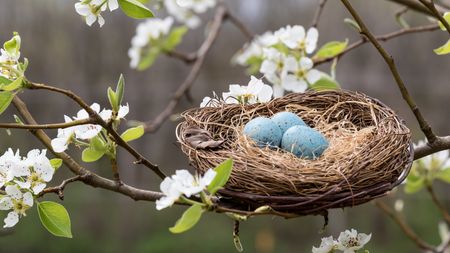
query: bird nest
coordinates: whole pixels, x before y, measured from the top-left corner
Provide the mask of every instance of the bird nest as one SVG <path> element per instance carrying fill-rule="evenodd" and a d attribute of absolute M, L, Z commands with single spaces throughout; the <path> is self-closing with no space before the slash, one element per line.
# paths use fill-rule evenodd
<path fill-rule="evenodd" d="M 386 194 L 405 179 L 411 166 L 413 158 L 410 131 L 392 109 L 377 100 L 356 92 L 340 90 L 315 92 L 295 93 L 263 103 L 248 105 L 226 104 L 217 101 L 213 106 L 188 110 L 182 114 L 184 121 L 177 126 L 177 137 L 183 151 L 188 157 L 192 165 L 201 173 L 222 163 L 225 159 L 232 158 L 234 165 L 230 179 L 220 194 L 218 204 L 236 210 L 251 212 L 262 206 L 269 206 L 272 213 L 286 213 L 298 215 L 324 214 L 328 209 L 359 205 Z M 329 142 L 329 146 L 320 158 L 312 160 L 300 158 L 281 149 L 261 148 L 243 134 L 244 125 L 252 119 L 261 116 L 269 117 L 280 111 L 289 111 L 297 114 L 311 127 L 322 133 Z"/>

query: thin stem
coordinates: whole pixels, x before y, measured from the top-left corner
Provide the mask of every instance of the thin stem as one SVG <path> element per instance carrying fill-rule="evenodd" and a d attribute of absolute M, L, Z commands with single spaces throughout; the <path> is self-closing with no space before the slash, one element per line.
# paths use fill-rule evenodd
<path fill-rule="evenodd" d="M 13 129 L 61 129 L 70 127 L 75 126 L 89 124 L 96 123 L 94 122 L 96 121 L 91 118 L 86 118 L 88 119 L 77 120 L 69 122 L 64 123 L 44 124 L 33 125 L 27 124 L 7 123 L 0 123 L 0 128 Z"/>
<path fill-rule="evenodd" d="M 241 32 L 249 41 L 253 39 L 254 35 L 246 25 L 236 16 L 228 10 L 227 9 L 227 13 L 226 18 L 237 28 L 241 31 Z"/>
<path fill-rule="evenodd" d="M 67 185 L 71 183 L 84 180 L 85 176 L 81 175 L 77 175 L 73 177 L 62 181 L 62 182 L 59 186 L 51 187 L 45 189 L 40 193 L 39 193 L 38 197 L 40 197 L 46 194 L 51 193 L 56 193 L 61 200 L 64 200 L 64 190 Z"/>
<path fill-rule="evenodd" d="M 317 28 L 321 16 L 325 6 L 327 2 L 327 0 L 320 0 L 319 4 L 317 8 L 312 22 L 311 27 L 313 27 Z"/>
<path fill-rule="evenodd" d="M 430 16 L 434 16 L 432 12 L 430 12 L 430 10 L 419 3 L 415 0 L 387 0 L 393 2 L 394 2 L 401 5 L 406 6 L 412 10 L 414 10 Z M 441 6 L 439 6 L 440 12 L 442 12 L 446 11 L 446 8 L 444 8 Z"/>
<path fill-rule="evenodd" d="M 135 157 L 137 164 L 142 164 L 149 168 L 162 179 L 166 177 L 164 173 L 160 170 L 158 166 L 152 163 L 143 156 L 126 142 L 122 139 L 118 133 L 113 129 L 113 127 L 106 122 L 91 108 L 77 95 L 71 91 L 47 85 L 43 84 L 32 83 L 28 83 L 28 89 L 37 89 L 47 90 L 65 95 L 77 103 L 81 107 L 89 114 L 90 118 L 94 119 L 96 123 L 100 125 L 107 130 L 117 144 L 129 152 L 133 156 Z"/>
<path fill-rule="evenodd" d="M 350 13 L 361 28 L 360 34 L 366 37 L 374 46 L 383 58 L 388 66 L 395 80 L 404 100 L 406 101 L 411 110 L 414 114 L 419 124 L 422 131 L 425 135 L 428 141 L 432 143 L 436 141 L 437 137 L 428 123 L 423 116 L 420 110 L 413 99 L 406 87 L 400 75 L 392 57 L 386 51 L 372 34 L 367 27 L 359 15 L 349 2 L 348 0 L 341 0 L 341 1 Z"/>
<path fill-rule="evenodd" d="M 450 225 L 450 215 L 442 203 L 440 202 L 435 193 L 434 190 L 431 185 L 427 185 L 426 187 L 427 191 L 430 195 L 434 204 L 435 204 L 439 211 L 441 212 L 446 223 Z"/>
<path fill-rule="evenodd" d="M 449 23 L 445 20 L 441 13 L 437 10 L 433 0 L 428 1 L 426 0 L 419 0 L 433 15 L 436 18 L 441 22 L 446 29 L 450 36 L 450 27 Z"/>
<path fill-rule="evenodd" d="M 433 252 L 437 252 L 435 248 L 424 241 L 420 238 L 404 220 L 398 214 L 382 201 L 375 201 L 375 205 L 382 211 L 387 215 L 399 226 L 406 236 L 414 242 L 419 248 Z"/>

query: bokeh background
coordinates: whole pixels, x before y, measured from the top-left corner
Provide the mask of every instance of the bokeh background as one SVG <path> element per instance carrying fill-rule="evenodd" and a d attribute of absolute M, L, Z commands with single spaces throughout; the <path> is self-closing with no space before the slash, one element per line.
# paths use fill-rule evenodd
<path fill-rule="evenodd" d="M 101 30 L 96 26 L 88 27 L 74 10 L 75 1 L 43 0 L 0 0 L 0 42 L 9 39 L 13 31 L 19 31 L 23 40 L 22 54 L 30 60 L 30 66 L 27 75 L 29 79 L 73 90 L 90 103 L 97 102 L 108 107 L 106 88 L 115 83 L 121 73 L 125 74 L 126 84 L 125 101 L 130 104 L 131 112 L 127 118 L 144 121 L 154 118 L 166 105 L 171 95 L 188 74 L 189 66 L 168 57 L 160 57 L 150 70 L 139 72 L 130 69 L 127 52 L 138 21 L 132 20 L 119 11 L 105 13 L 106 24 Z M 64 204 L 71 214 L 74 238 L 70 240 L 53 237 L 39 223 L 36 209 L 30 210 L 13 231 L 0 230 L 0 252 L 112 252 L 235 252 L 232 240 L 232 221 L 223 215 L 207 214 L 195 228 L 185 234 L 173 235 L 167 230 L 183 212 L 184 207 L 175 207 L 157 212 L 154 203 L 134 201 L 118 194 L 75 183 L 66 188 Z M 361 232 L 373 233 L 373 238 L 367 248 L 372 252 L 419 252 L 394 223 L 372 204 L 330 212 L 330 224 L 322 234 L 323 217 L 311 216 L 289 220 L 269 217 L 253 218 L 241 225 L 241 238 L 246 252 L 311 252 L 312 245 L 319 245 L 321 237 L 331 235 L 336 236 L 345 229 L 354 228 Z M 383 44 L 392 54 L 411 93 L 438 134 L 450 134 L 449 78 L 450 58 L 436 55 L 431 51 L 445 42 L 448 34 L 436 32 L 405 36 Z M 423 138 L 413 117 L 399 93 L 387 67 L 372 46 L 366 45 L 342 57 L 337 68 L 337 79 L 345 89 L 361 91 L 384 102 L 398 112 L 408 123 L 416 140 Z M 195 101 L 192 105 L 184 98 L 178 106 L 176 112 L 198 105 L 203 97 L 215 92 L 225 91 L 230 83 L 246 84 L 249 78 L 242 67 L 230 65 L 231 56 L 245 43 L 245 38 L 232 24 L 225 24 L 217 41 L 208 55 L 203 70 L 191 90 Z M 225 0 L 230 9 L 246 23 L 252 32 L 259 34 L 290 24 L 310 26 L 318 0 L 244 0 Z M 187 161 L 179 149 L 174 134 L 176 122 L 168 121 L 156 133 L 147 135 L 132 145 L 169 173 L 176 169 L 187 168 Z M 428 196 L 422 193 L 411 196 L 404 195 L 402 186 L 386 200 L 392 203 L 398 198 L 405 198 L 404 215 L 419 235 L 432 244 L 439 244 L 437 224 L 441 217 Z M 73 115 L 79 110 L 74 103 L 61 96 L 38 91 L 25 91 L 22 96 L 39 122 L 61 122 L 64 114 Z M 383 34 L 400 28 L 393 15 L 400 7 L 385 1 L 358 0 L 353 2 L 375 34 Z M 338 1 L 329 1 L 319 25 L 319 45 L 331 40 L 358 39 L 358 35 L 342 21 L 349 15 Z M 145 167 L 133 165 L 131 157 L 123 151 L 119 154 L 122 177 L 128 184 L 157 191 L 160 183 Z M 42 146 L 28 132 L 14 130 L 9 133 L 3 130 L 0 133 L 0 152 L 4 152 L 7 147 L 20 148 L 24 154 L 29 149 Z M 190 32 L 178 50 L 187 52 L 196 50 L 204 38 L 204 26 Z M 446 206 L 450 207 L 449 187 L 437 183 L 437 193 Z M 106 162 L 85 165 L 97 173 L 108 176 L 110 171 Z M 405 16 L 411 25 L 429 23 L 428 18 L 412 13 Z M 0 117 L 2 122 L 12 122 L 15 111 L 12 107 Z M 58 171 L 54 183 L 71 174 L 63 168 Z M 212 16 L 211 12 L 203 16 L 205 22 Z M 328 71 L 329 65 L 323 65 L 322 70 Z M 47 131 L 52 136 L 57 134 L 53 131 Z M 80 154 L 74 151 L 74 156 L 79 158 Z M 45 198 L 56 200 L 54 195 Z M 164 13 L 156 12 L 162 18 Z"/>

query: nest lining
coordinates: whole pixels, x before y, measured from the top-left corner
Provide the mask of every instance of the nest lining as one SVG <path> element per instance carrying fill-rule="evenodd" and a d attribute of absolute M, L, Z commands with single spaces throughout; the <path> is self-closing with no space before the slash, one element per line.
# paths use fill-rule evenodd
<path fill-rule="evenodd" d="M 183 113 L 184 121 L 177 127 L 177 135 L 182 150 L 189 158 L 193 166 L 202 172 L 219 164 L 225 159 L 230 158 L 234 160 L 232 175 L 222 194 L 254 207 L 267 203 L 286 207 L 290 211 L 289 206 L 297 206 L 304 201 L 321 200 L 322 206 L 333 207 L 351 205 L 365 202 L 391 189 L 403 179 L 411 164 L 412 151 L 410 147 L 410 131 L 392 110 L 378 101 L 360 93 L 345 91 L 325 91 L 323 92 L 308 92 L 300 94 L 292 94 L 264 103 L 244 106 L 240 105 L 218 104 L 219 107 L 210 107 L 194 109 Z M 242 134 L 243 126 L 253 118 L 260 116 L 269 117 L 280 111 L 289 111 L 297 114 L 309 125 L 325 135 L 330 144 L 322 156 L 314 160 L 299 158 L 289 152 L 280 149 L 258 148 L 253 141 Z M 219 141 L 217 147 L 196 148 L 188 140 L 188 132 L 193 129 L 200 129 L 208 133 L 212 140 Z M 339 204 L 334 206 L 329 203 Z"/>

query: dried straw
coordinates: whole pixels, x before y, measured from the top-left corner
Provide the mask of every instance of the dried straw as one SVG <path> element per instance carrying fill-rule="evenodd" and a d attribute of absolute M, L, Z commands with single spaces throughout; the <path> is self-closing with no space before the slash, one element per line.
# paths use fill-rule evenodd
<path fill-rule="evenodd" d="M 321 213 L 327 209 L 362 204 L 374 198 L 384 195 L 403 180 L 409 171 L 412 161 L 412 150 L 409 130 L 395 112 L 380 102 L 363 94 L 341 90 L 337 91 L 308 92 L 300 94 L 295 93 L 264 103 L 243 106 L 237 105 L 222 104 L 218 107 L 211 107 L 192 109 L 182 114 L 184 121 L 177 127 L 177 136 L 182 150 L 189 158 L 193 166 L 202 172 L 219 164 L 229 157 L 234 160 L 232 175 L 224 190 L 220 191 L 223 203 L 239 210 L 252 210 L 263 205 L 270 205 L 274 211 L 293 213 L 301 215 Z M 297 114 L 310 126 L 324 134 L 331 144 L 323 155 L 314 160 L 303 159 L 281 149 L 259 148 L 248 138 L 242 134 L 243 127 L 250 120 L 258 116 L 270 116 L 281 111 L 289 111 Z M 188 140 L 188 133 L 193 129 L 200 129 L 208 134 L 213 140 L 224 141 L 218 148 L 195 148 Z"/>

